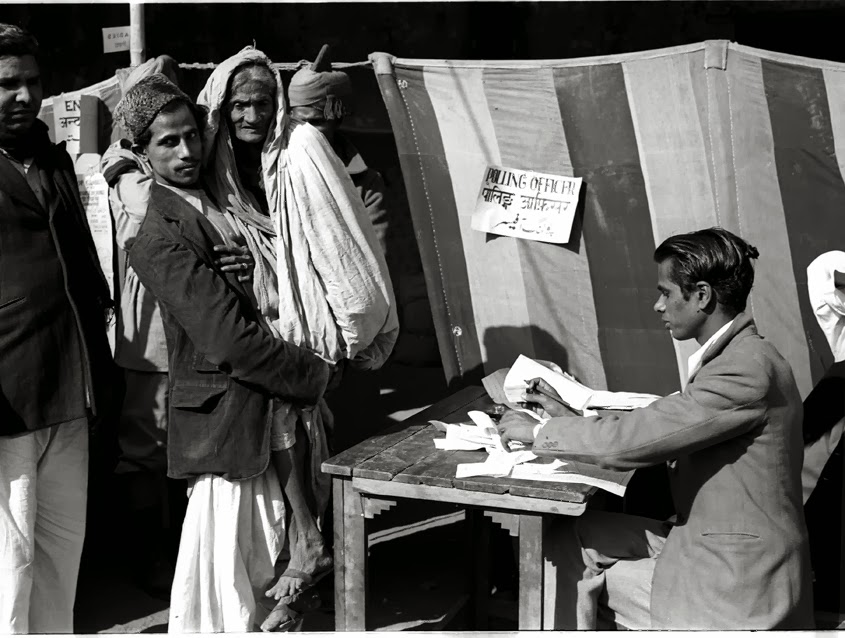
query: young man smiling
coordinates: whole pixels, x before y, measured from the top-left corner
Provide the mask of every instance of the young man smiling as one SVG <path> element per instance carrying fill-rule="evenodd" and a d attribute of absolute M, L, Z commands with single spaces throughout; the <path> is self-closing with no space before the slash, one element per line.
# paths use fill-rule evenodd
<path fill-rule="evenodd" d="M 689 382 L 684 390 L 635 411 L 588 418 L 565 416 L 563 405 L 542 395 L 526 394 L 526 400 L 541 404 L 552 417 L 541 426 L 526 422 L 523 414 L 505 415 L 502 424 L 505 439 L 533 442 L 535 453 L 588 462 L 622 471 L 668 462 L 676 513 L 673 523 L 591 510 L 577 520 L 561 521 L 549 567 L 556 571 L 555 617 L 555 628 L 595 628 L 600 611 L 629 629 L 809 629 L 814 627 L 808 542 L 802 504 L 801 469 L 803 460 L 802 403 L 789 366 L 772 344 L 758 335 L 753 319 L 745 310 L 754 275 L 752 261 L 759 255 L 753 247 L 726 230 L 714 228 L 669 238 L 656 249 L 659 298 L 654 307 L 675 340 L 695 339 L 701 347 L 689 360 Z"/>

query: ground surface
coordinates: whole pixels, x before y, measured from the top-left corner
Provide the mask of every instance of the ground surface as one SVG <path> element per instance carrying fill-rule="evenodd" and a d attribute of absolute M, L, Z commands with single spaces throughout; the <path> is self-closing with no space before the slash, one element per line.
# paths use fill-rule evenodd
<path fill-rule="evenodd" d="M 463 517 L 458 509 L 432 508 L 425 512 L 412 505 L 399 506 L 373 521 L 369 535 L 371 548 L 368 566 L 369 584 L 368 613 L 373 630 L 404 630 L 469 629 L 466 619 L 455 606 L 467 591 L 467 551 Z M 80 579 L 77 602 L 75 632 L 80 633 L 163 633 L 167 631 L 168 603 L 151 597 L 133 584 L 121 560 L 88 561 Z M 319 585 L 323 606 L 305 618 L 303 631 L 332 631 L 334 627 L 332 578 L 327 578 Z M 494 620 L 494 626 L 501 629 L 516 629 L 515 623 L 504 620 Z M 514 603 L 506 597 L 503 604 Z"/>
<path fill-rule="evenodd" d="M 452 506 L 403 502 L 368 523 L 370 554 L 368 565 L 368 615 L 373 629 L 469 629 L 465 617 L 454 608 L 467 591 L 467 547 L 462 511 Z M 96 480 L 89 520 L 89 531 L 78 588 L 75 629 L 76 633 L 162 633 L 167 631 L 168 602 L 150 596 L 134 584 L 128 565 L 132 550 L 127 531 L 117 522 L 115 496 L 109 489 L 113 476 L 107 472 Z M 370 375 L 350 374 L 331 404 L 336 417 L 335 450 L 347 448 L 447 395 L 442 369 L 391 366 Z M 303 631 L 333 631 L 333 578 L 325 578 L 319 585 L 323 607 L 305 618 Z M 498 577 L 499 583 L 512 581 L 513 571 L 510 541 L 499 529 L 498 551 L 506 555 L 495 563 L 507 566 Z M 507 620 L 497 620 L 491 628 L 516 629 L 515 623 Z M 507 593 L 496 606 L 509 611 L 514 605 Z"/>

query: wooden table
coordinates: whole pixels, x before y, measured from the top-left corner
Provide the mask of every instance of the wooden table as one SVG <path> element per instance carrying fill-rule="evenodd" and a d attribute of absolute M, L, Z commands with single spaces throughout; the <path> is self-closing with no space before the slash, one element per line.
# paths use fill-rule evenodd
<path fill-rule="evenodd" d="M 457 464 L 482 461 L 486 453 L 482 451 L 445 451 L 434 448 L 433 439 L 444 436 L 427 422 L 432 419 L 450 422 L 468 421 L 468 410 L 489 408 L 493 404 L 482 387 L 472 386 L 454 394 L 413 417 L 323 462 L 322 469 L 333 477 L 333 488 L 336 631 L 366 631 L 367 547 L 366 521 L 396 504 L 397 499 L 440 501 L 466 507 L 469 533 L 473 549 L 470 570 L 473 582 L 469 599 L 477 630 L 486 628 L 486 602 L 489 593 L 488 574 L 489 527 L 485 515 L 519 538 L 519 630 L 552 628 L 551 610 L 544 610 L 543 531 L 551 515 L 580 516 L 595 488 L 589 486 L 486 477 L 455 478 Z"/>

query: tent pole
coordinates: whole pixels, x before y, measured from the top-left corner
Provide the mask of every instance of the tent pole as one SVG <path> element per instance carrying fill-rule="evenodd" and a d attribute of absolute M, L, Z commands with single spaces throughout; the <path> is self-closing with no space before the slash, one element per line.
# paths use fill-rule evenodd
<path fill-rule="evenodd" d="M 139 2 L 132 2 L 130 5 L 130 54 L 131 58 L 130 65 L 134 67 L 138 66 L 144 62 L 145 54 L 145 34 L 144 11 L 144 4 Z"/>

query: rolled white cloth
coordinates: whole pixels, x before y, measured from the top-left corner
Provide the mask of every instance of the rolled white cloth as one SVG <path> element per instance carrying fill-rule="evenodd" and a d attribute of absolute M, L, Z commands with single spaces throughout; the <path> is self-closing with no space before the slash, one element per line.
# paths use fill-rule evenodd
<path fill-rule="evenodd" d="M 807 268 L 809 298 L 818 322 L 826 337 L 836 362 L 845 360 L 845 292 L 836 288 L 834 277 L 835 270 L 845 273 L 845 251 L 831 251 L 818 256 Z M 845 419 L 838 422 L 827 432 L 817 440 L 805 446 L 802 473 L 803 497 L 805 504 L 818 482 L 820 476 L 830 456 L 840 443 L 845 423 Z"/>

